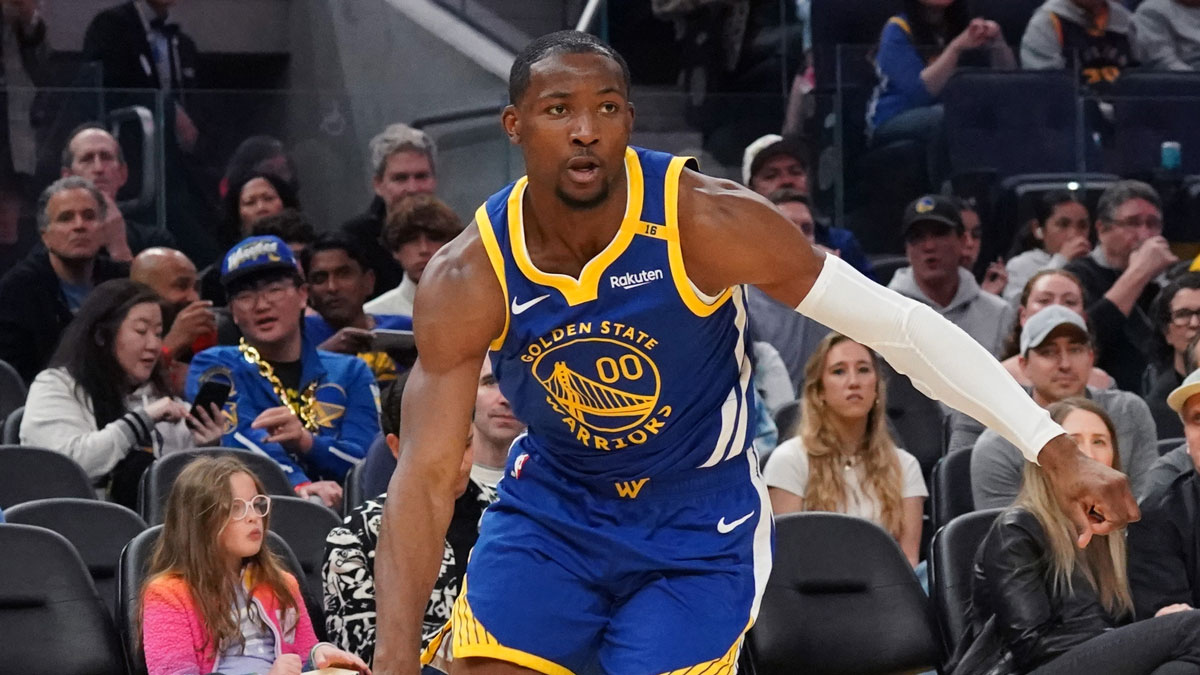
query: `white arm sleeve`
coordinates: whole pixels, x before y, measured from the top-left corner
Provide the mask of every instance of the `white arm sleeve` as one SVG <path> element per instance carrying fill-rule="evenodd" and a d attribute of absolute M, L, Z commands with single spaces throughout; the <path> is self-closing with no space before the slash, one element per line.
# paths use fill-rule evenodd
<path fill-rule="evenodd" d="M 1064 431 L 1013 379 L 990 353 L 963 331 L 925 305 L 904 297 L 866 278 L 841 259 L 827 255 L 822 270 L 810 291 L 795 310 L 875 350 L 898 371 L 909 376 L 916 388 L 926 395 L 938 399 L 972 417 L 998 433 L 1019 448 L 1028 460 L 1036 463 L 1038 454 L 1044 445 Z"/>

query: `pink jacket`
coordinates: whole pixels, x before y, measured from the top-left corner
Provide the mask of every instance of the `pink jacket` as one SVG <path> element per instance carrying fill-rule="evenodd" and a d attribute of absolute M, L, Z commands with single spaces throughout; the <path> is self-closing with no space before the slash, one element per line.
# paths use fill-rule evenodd
<path fill-rule="evenodd" d="M 210 647 L 205 651 L 206 630 L 186 582 L 179 576 L 160 576 L 149 584 L 145 590 L 142 616 L 144 652 L 149 675 L 200 675 L 219 670 L 219 655 Z M 275 636 L 276 655 L 295 654 L 307 662 L 311 650 L 318 643 L 295 578 L 288 574 L 287 581 L 298 609 L 284 612 L 268 586 L 256 585 L 251 592 L 251 599 L 258 604 L 263 616 L 268 617 L 270 627 Z"/>

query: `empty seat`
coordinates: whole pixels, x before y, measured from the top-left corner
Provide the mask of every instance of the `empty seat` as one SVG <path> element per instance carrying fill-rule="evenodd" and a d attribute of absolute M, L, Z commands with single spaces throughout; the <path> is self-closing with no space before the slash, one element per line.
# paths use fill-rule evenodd
<path fill-rule="evenodd" d="M 949 453 L 935 464 L 930 483 L 932 524 L 934 533 L 959 515 L 975 511 L 971 483 L 970 464 L 972 449 L 967 448 Z"/>
<path fill-rule="evenodd" d="M 867 81 L 873 83 L 873 71 L 866 60 L 857 58 L 859 54 L 865 56 L 871 46 L 877 44 L 884 25 L 891 16 L 898 14 L 903 10 L 903 3 L 898 0 L 812 0 L 811 11 L 813 61 L 816 83 L 820 88 L 831 88 L 837 85 L 839 50 L 846 54 L 846 46 L 856 46 L 855 58 L 844 60 L 842 66 L 843 84 L 852 79 L 862 80 L 865 72 Z"/>
<path fill-rule="evenodd" d="M 65 455 L 41 448 L 13 445 L 0 445 L 0 508 L 6 508 L 22 502 L 57 497 L 71 497 L 85 499 L 95 499 L 95 491 L 85 472 L 76 462 Z"/>
<path fill-rule="evenodd" d="M 303 571 L 303 576 L 298 577 L 305 592 L 305 599 L 319 636 L 324 634 L 322 565 L 324 560 L 325 540 L 330 530 L 341 525 L 341 517 L 334 511 L 322 505 L 297 497 L 276 496 L 272 498 L 269 526 L 271 531 L 281 536 L 295 555 Z"/>
<path fill-rule="evenodd" d="M 953 654 L 967 627 L 967 615 L 970 603 L 972 573 L 975 555 L 996 517 L 1004 509 L 987 509 L 966 514 L 956 517 L 934 534 L 928 568 L 930 592 L 946 654 Z"/>
<path fill-rule="evenodd" d="M 1200 125 L 1196 125 L 1196 111 L 1200 101 L 1200 74 L 1188 72 L 1136 71 L 1126 70 L 1114 84 L 1109 99 L 1112 103 L 1114 120 L 1113 149 L 1107 170 L 1124 175 L 1147 171 L 1160 165 L 1162 143 L 1168 140 L 1182 144 L 1182 172 L 1188 174 L 1200 173 Z"/>
<path fill-rule="evenodd" d="M 15 674 L 52 673 L 56 675 L 123 675 L 126 671 L 122 649 L 113 620 L 100 599 L 82 560 L 69 541 L 58 533 L 39 527 L 17 524 L 0 524 L 0 636 L 0 671 Z"/>
<path fill-rule="evenodd" d="M 199 456 L 234 456 L 245 464 L 260 480 L 269 494 L 294 496 L 294 491 L 279 464 L 269 457 L 249 450 L 233 448 L 206 448 L 183 452 L 170 453 L 155 461 L 142 477 L 139 498 L 139 511 L 149 525 L 162 524 L 165 513 L 166 503 L 175 480 L 186 465 Z"/>
<path fill-rule="evenodd" d="M 349 469 L 345 477 L 343 484 L 343 503 L 342 514 L 347 515 L 355 508 L 363 503 L 367 498 L 361 476 L 365 463 L 360 462 Z"/>
<path fill-rule="evenodd" d="M 777 517 L 775 561 L 761 604 L 758 618 L 748 637 L 756 673 L 764 675 L 804 673 L 808 675 L 899 673 L 933 669 L 939 662 L 938 639 L 921 586 L 895 540 L 885 530 L 866 520 L 840 514 L 809 512 Z"/>
<path fill-rule="evenodd" d="M 0 421 L 5 420 L 15 410 L 23 406 L 27 396 L 27 387 L 18 372 L 7 362 L 0 360 Z"/>
<path fill-rule="evenodd" d="M 129 541 L 146 528 L 145 522 L 134 512 L 119 505 L 92 499 L 54 498 L 21 503 L 5 511 L 5 517 L 8 522 L 37 526 L 52 530 L 64 536 L 73 545 L 85 564 L 102 599 L 111 613 L 116 617 L 116 570 L 121 551 Z"/>
<path fill-rule="evenodd" d="M 0 443 L 7 445 L 20 445 L 19 432 L 20 426 L 23 416 L 24 406 L 19 406 L 6 415 L 4 418 L 0 418 Z"/>

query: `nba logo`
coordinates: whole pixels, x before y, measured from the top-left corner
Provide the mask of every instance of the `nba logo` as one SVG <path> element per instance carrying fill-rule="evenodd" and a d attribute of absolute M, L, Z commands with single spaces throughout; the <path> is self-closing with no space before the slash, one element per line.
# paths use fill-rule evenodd
<path fill-rule="evenodd" d="M 510 475 L 515 479 L 519 479 L 523 466 L 529 458 L 528 453 L 523 453 L 515 459 L 513 470 L 511 470 Z"/>

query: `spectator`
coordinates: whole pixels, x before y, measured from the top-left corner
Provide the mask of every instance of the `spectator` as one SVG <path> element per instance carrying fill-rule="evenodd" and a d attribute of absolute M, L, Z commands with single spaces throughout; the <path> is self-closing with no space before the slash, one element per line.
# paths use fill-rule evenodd
<path fill-rule="evenodd" d="M 35 172 L 36 154 L 32 124 L 33 88 L 45 83 L 48 52 L 46 23 L 38 10 L 38 2 L 34 0 L 12 0 L 4 5 L 5 10 L 0 17 L 0 73 L 4 74 L 6 89 L 0 90 L 0 182 L 12 187 L 12 183 L 19 175 L 22 181 L 26 180 Z"/>
<path fill-rule="evenodd" d="M 863 346 L 837 333 L 824 338 L 807 364 L 799 435 L 778 445 L 763 471 L 775 515 L 799 511 L 833 511 L 861 517 L 881 525 L 894 536 L 912 565 L 918 565 L 923 503 L 928 494 L 918 462 L 912 455 L 897 447 L 887 431 L 885 393 L 876 355 Z"/>
<path fill-rule="evenodd" d="M 258 221 L 288 211 L 299 212 L 300 205 L 297 196 L 290 186 L 278 177 L 265 173 L 252 173 L 231 185 L 222 202 L 223 218 L 219 235 L 221 246 L 227 250 L 248 236 L 254 236 L 253 227 Z M 220 264 L 213 264 L 202 272 L 200 291 L 202 297 L 213 302 L 215 306 L 222 307 L 228 303 L 220 282 Z M 293 241 L 277 232 L 263 232 L 279 236 L 289 242 Z M 298 232 L 303 231 L 303 226 L 297 224 L 293 229 Z M 309 226 L 309 240 L 313 237 Z"/>
<path fill-rule="evenodd" d="M 1071 261 L 1064 267 L 1080 279 L 1085 290 L 1086 313 L 1094 326 L 1099 356 L 1098 365 L 1112 375 L 1121 389 L 1141 393 L 1141 379 L 1150 356 L 1149 349 L 1156 343 L 1154 327 L 1149 315 L 1150 305 L 1160 286 L 1158 279 L 1162 272 L 1178 260 L 1161 234 L 1162 230 L 1161 204 L 1158 195 L 1149 185 L 1136 181 L 1121 181 L 1106 189 L 1100 199 L 1097 211 L 1097 228 L 1099 243 L 1090 254 Z"/>
<path fill-rule="evenodd" d="M 1152 304 L 1151 314 L 1158 333 L 1159 348 L 1155 361 L 1145 372 L 1145 399 L 1155 418 L 1159 439 L 1176 438 L 1184 434 L 1176 411 L 1171 410 L 1166 401 L 1168 394 L 1180 385 L 1189 371 L 1189 346 L 1200 332 L 1200 272 L 1185 272 L 1164 286 Z"/>
<path fill-rule="evenodd" d="M 76 176 L 57 180 L 43 191 L 38 201 L 37 212 L 38 227 L 45 250 L 36 250 L 0 278 L 0 358 L 14 366 L 28 383 L 43 369 L 59 343 L 59 337 L 94 286 L 104 281 L 127 276 L 129 266 L 97 256 L 101 243 L 101 224 L 106 218 L 106 200 L 90 181 Z"/>
<path fill-rule="evenodd" d="M 63 177 L 74 175 L 89 179 L 105 197 L 107 218 L 102 224 L 102 237 L 109 256 L 116 260 L 128 262 L 135 254 L 153 246 L 174 247 L 175 238 L 165 229 L 143 224 L 124 216 L 116 201 L 118 193 L 128 179 L 128 169 L 121 146 L 109 132 L 97 123 L 86 123 L 72 133 L 63 152 L 61 173 Z"/>
<path fill-rule="evenodd" d="M 1083 84 L 1102 87 L 1115 81 L 1124 69 L 1138 65 L 1142 57 L 1133 15 L 1121 3 L 1110 0 L 1046 0 L 1029 21 L 1021 42 L 1021 67 L 1033 70 L 1078 70 Z"/>
<path fill-rule="evenodd" d="M 249 137 L 240 143 L 229 160 L 224 174 L 219 184 L 218 191 L 221 198 L 226 196 L 231 185 L 242 182 L 245 177 L 253 174 L 262 173 L 274 175 L 289 185 L 294 193 L 298 193 L 298 186 L 296 180 L 297 171 L 292 158 L 288 155 L 282 142 L 270 136 L 260 135 Z"/>
<path fill-rule="evenodd" d="M 377 286 L 376 295 L 399 287 L 404 279 L 404 262 L 395 260 L 395 247 L 384 248 L 383 233 L 385 223 L 403 198 L 412 194 L 433 194 L 436 190 L 436 146 L 431 138 L 424 132 L 401 123 L 388 126 L 370 141 L 371 165 L 374 171 L 372 185 L 375 196 L 365 212 L 345 223 L 342 229 L 366 250 L 376 276 Z"/>
<path fill-rule="evenodd" d="M 1180 417 L 1181 436 L 1174 439 L 1160 439 L 1160 444 L 1165 440 L 1179 440 L 1178 446 L 1163 453 L 1160 448 L 1161 455 L 1151 467 L 1146 488 L 1146 500 L 1156 491 L 1162 489 L 1181 474 L 1193 470 L 1195 465 L 1190 454 L 1190 446 L 1200 447 L 1200 426 L 1193 427 L 1189 426 L 1188 409 L 1184 404 L 1196 388 L 1184 388 L 1195 380 L 1185 378 L 1182 384 L 1169 394 L 1166 402 L 1169 409 Z M 1200 337 L 1193 340 L 1189 348 L 1188 365 L 1194 373 L 1198 365 L 1200 350 Z M 1199 415 L 1193 422 L 1200 423 Z"/>
<path fill-rule="evenodd" d="M 211 302 L 200 300 L 197 291 L 197 273 L 195 267 L 184 253 L 168 248 L 149 248 L 138 254 L 131 263 L 130 278 L 148 287 L 158 295 L 163 304 L 163 322 L 165 333 L 162 339 L 164 361 L 170 372 L 171 393 L 182 394 L 187 362 L 197 353 L 215 344 L 217 340 L 217 323 Z"/>
<path fill-rule="evenodd" d="M 234 386 L 224 411 L 229 421 L 222 444 L 266 453 L 280 464 L 300 497 L 318 496 L 327 506 L 336 507 L 342 499 L 341 481 L 352 464 L 360 462 L 379 427 L 375 381 L 365 363 L 355 357 L 318 351 L 300 328 L 308 293 L 288 245 L 275 236 L 251 237 L 232 248 L 222 263 L 221 280 L 229 296 L 233 319 L 244 335 L 237 346 L 217 346 L 200 353 L 191 362 L 186 390 L 188 400 L 193 400 L 204 381 L 222 377 Z"/>
<path fill-rule="evenodd" d="M 852 232 L 848 229 L 834 227 L 818 218 L 810 198 L 811 151 L 806 141 L 797 137 L 785 138 L 776 134 L 767 134 L 757 139 L 746 148 L 743 155 L 743 181 L 748 187 L 769 199 L 783 210 L 784 203 L 795 203 L 797 194 L 805 199 L 814 233 L 809 239 L 830 250 L 837 251 L 839 256 L 869 277 L 874 278 L 873 271 L 869 260 Z M 778 199 L 772 196 L 783 191 Z"/>
<path fill-rule="evenodd" d="M 1126 570 L 1126 546 L 1124 532 L 1091 536 L 1081 548 L 1073 519 L 1062 510 L 1046 475 L 1037 464 L 1027 462 L 1023 487 L 1016 504 L 998 517 L 975 555 L 969 628 L 963 643 L 967 648 L 953 673 L 1033 673 L 1051 675 L 1096 672 L 1131 673 L 1181 673 L 1194 671 L 1200 656 L 1200 614 L 1191 611 L 1128 625 L 1134 610 Z M 1051 414 L 1091 458 L 1120 470 L 1119 447 L 1110 417 L 1100 408 L 1087 400 L 1069 399 L 1051 406 Z"/>
<path fill-rule="evenodd" d="M 1137 5 L 1134 17 L 1139 41 L 1144 46 L 1146 66 L 1164 70 L 1191 71 L 1200 69 L 1200 4 L 1194 0 L 1146 0 Z"/>
<path fill-rule="evenodd" d="M 1116 429 L 1121 466 L 1125 467 L 1135 496 L 1144 494 L 1145 481 L 1150 467 L 1157 457 L 1154 423 L 1146 404 L 1137 395 L 1115 389 L 1096 389 L 1087 387 L 1087 378 L 1094 362 L 1094 352 L 1085 322 L 1076 312 L 1058 305 L 1051 305 L 1032 315 L 1021 333 L 1021 366 L 1031 383 L 1031 396 L 1042 408 L 1071 397 L 1085 397 L 1106 411 Z M 991 430 L 987 430 L 977 439 L 971 458 L 971 483 L 976 508 L 1008 507 L 1017 496 L 1021 488 L 1023 458 L 1017 448 Z"/>
<path fill-rule="evenodd" d="M 352 511 L 341 526 L 332 530 L 326 538 L 326 553 L 323 568 L 326 627 L 329 638 L 338 646 L 372 664 L 376 638 L 376 609 L 374 579 L 375 555 L 386 492 L 369 492 L 377 495 Z M 445 539 L 442 565 L 424 614 L 422 647 L 424 648 L 449 620 L 453 605 L 462 588 L 467 559 L 478 535 L 478 525 L 482 512 L 497 498 L 494 488 L 475 480 L 472 459 L 475 455 L 480 433 L 480 409 L 477 405 L 475 424 L 469 429 L 466 441 L 468 448 L 459 471 L 460 491 Z M 389 458 L 395 460 L 399 453 L 399 404 L 401 387 L 393 386 L 389 393 L 390 405 L 384 406 L 383 431 Z M 490 366 L 485 359 L 485 371 L 490 378 Z M 485 387 L 481 379 L 480 398 Z M 496 389 L 493 378 L 490 387 Z"/>
<path fill-rule="evenodd" d="M 937 195 L 927 195 L 916 200 L 907 207 L 902 224 L 909 267 L 898 270 L 889 285 L 891 289 L 929 306 L 962 329 L 992 353 L 997 353 L 1014 318 L 1012 307 L 993 294 L 982 291 L 972 274 L 961 268 L 963 225 L 958 206 L 954 200 Z"/>
<path fill-rule="evenodd" d="M 1168 454 L 1180 456 L 1179 468 L 1164 473 L 1165 478 L 1141 500 L 1142 519 L 1129 529 L 1130 560 L 1129 572 L 1137 616 L 1143 618 L 1154 616 L 1173 606 L 1184 605 L 1189 609 L 1200 606 L 1200 553 L 1200 482 L 1196 468 L 1200 463 L 1200 394 L 1200 370 L 1192 372 L 1168 398 L 1169 405 L 1181 418 L 1186 440 L 1184 447 Z M 1155 469 L 1176 458 L 1164 455 Z"/>
<path fill-rule="evenodd" d="M 271 501 L 262 484 L 240 461 L 231 457 L 202 457 L 186 465 L 171 489 L 161 533 L 154 548 L 147 579 L 140 592 L 137 638 L 144 647 L 148 675 L 207 672 L 288 674 L 301 672 L 304 662 L 317 669 L 337 665 L 365 673 L 368 667 L 360 659 L 316 638 L 297 580 L 263 544 L 268 530 Z"/>
<path fill-rule="evenodd" d="M 403 393 L 410 371 L 405 371 L 394 380 L 381 388 L 380 401 L 380 419 L 382 431 L 374 440 L 369 448 L 358 477 L 364 495 L 369 496 L 379 495 L 385 492 L 397 465 L 397 460 L 387 443 L 387 429 L 398 429 L 400 424 L 401 404 Z"/>
<path fill-rule="evenodd" d="M 494 489 L 503 476 L 509 449 L 516 437 L 525 431 L 525 424 L 516 418 L 508 401 L 500 389 L 497 379 L 493 373 L 490 357 L 482 365 L 474 409 L 472 450 L 474 458 L 470 477 L 481 485 Z"/>
<path fill-rule="evenodd" d="M 49 368 L 39 373 L 31 386 L 19 432 L 21 444 L 56 450 L 76 461 L 97 485 L 106 487 L 112 500 L 134 509 L 140 475 L 158 455 L 201 445 L 213 445 L 222 435 L 223 420 L 216 406 L 190 417 L 187 405 L 171 396 L 161 361 L 162 305 L 157 295 L 147 287 L 124 278 L 101 283 L 84 303 L 66 331 Z"/>
<path fill-rule="evenodd" d="M 317 344 L 318 349 L 357 356 L 367 363 L 380 386 L 397 377 L 397 364 L 386 351 L 373 346 L 375 339 L 372 331 L 376 329 L 412 330 L 412 317 L 365 313 L 363 303 L 370 294 L 375 282 L 374 273 L 370 268 L 365 254 L 355 241 L 341 233 L 330 233 L 321 236 L 305 250 L 301 258 L 308 283 L 310 304 L 317 313 L 305 316 L 305 329 L 308 339 Z"/>
<path fill-rule="evenodd" d="M 981 249 L 983 232 L 982 221 L 972 199 L 958 199 L 959 214 L 963 224 L 962 251 L 960 266 L 973 274 Z M 1007 271 L 1001 259 L 988 263 L 980 286 L 983 291 L 998 296 L 1002 295 L 1008 281 Z"/>
<path fill-rule="evenodd" d="M 969 19 L 966 0 L 904 0 L 902 13 L 889 19 L 882 32 L 875 58 L 875 66 L 879 81 L 868 107 L 868 137 L 873 145 L 880 146 L 899 140 L 918 140 L 927 146 L 927 176 L 931 184 L 939 185 L 945 173 L 944 144 L 942 129 L 944 111 L 939 101 L 940 94 L 967 52 L 984 48 L 992 66 L 1002 69 L 1015 68 L 1015 59 L 997 23 L 983 19 Z"/>
<path fill-rule="evenodd" d="M 416 194 L 390 205 L 382 237 L 383 243 L 403 270 L 399 284 L 366 303 L 365 308 L 370 313 L 406 316 L 412 316 L 416 287 L 427 264 L 435 253 L 463 230 L 462 222 L 447 205 L 432 195 Z M 381 281 L 377 271 L 376 286 Z"/>
<path fill-rule="evenodd" d="M 1022 252 L 1010 259 L 1006 266 L 1009 279 L 1003 297 L 1011 302 L 1026 288 L 1026 282 L 1038 272 L 1047 269 L 1061 269 L 1069 262 L 1086 256 L 1091 248 L 1090 239 L 1091 228 L 1090 217 L 1086 206 L 1080 202 L 1074 193 L 1063 190 L 1049 191 L 1035 203 L 1036 222 L 1032 224 L 1032 236 L 1039 246 Z"/>

